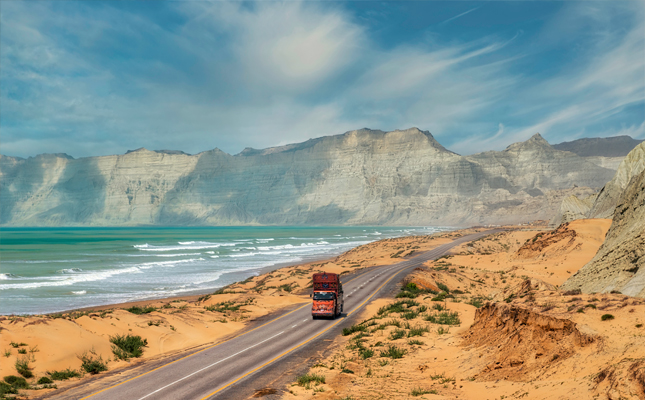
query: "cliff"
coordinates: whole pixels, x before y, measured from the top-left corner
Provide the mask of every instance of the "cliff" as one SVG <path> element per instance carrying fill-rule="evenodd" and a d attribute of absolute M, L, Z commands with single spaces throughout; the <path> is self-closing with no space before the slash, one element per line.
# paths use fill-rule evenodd
<path fill-rule="evenodd" d="M 551 221 L 551 225 L 557 226 L 561 223 L 583 218 L 611 218 L 618 203 L 620 197 L 633 177 L 641 173 L 645 168 L 645 142 L 641 142 L 623 158 L 613 178 L 597 193 L 592 194 L 585 197 L 580 197 L 573 195 L 564 199 L 557 214 Z"/>
<path fill-rule="evenodd" d="M 562 285 L 563 290 L 580 289 L 585 293 L 618 291 L 626 295 L 645 298 L 645 169 L 631 179 L 619 199 L 613 217 L 612 223 L 604 242 L 593 259 Z"/>
<path fill-rule="evenodd" d="M 492 151 L 464 157 L 447 150 L 428 132 L 412 129 L 387 132 L 365 129 L 310 140 L 302 143 L 260 150 L 246 149 L 238 155 L 230 155 L 217 149 L 193 155 L 175 151 L 152 151 L 140 149 L 121 155 L 75 159 L 62 154 L 45 154 L 27 159 L 0 156 L 0 224 L 5 226 L 223 225 L 272 224 L 280 225 L 387 224 L 397 225 L 510 223 L 547 218 L 554 214 L 563 197 L 577 190 L 575 186 L 599 188 L 613 176 L 613 172 L 572 153 L 555 149 L 538 134 L 527 141 L 513 144 L 503 151 Z"/>

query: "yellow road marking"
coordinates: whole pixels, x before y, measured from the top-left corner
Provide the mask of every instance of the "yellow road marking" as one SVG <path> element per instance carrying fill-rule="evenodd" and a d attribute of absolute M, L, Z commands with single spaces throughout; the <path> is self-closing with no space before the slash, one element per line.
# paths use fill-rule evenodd
<path fill-rule="evenodd" d="M 108 390 L 112 389 L 121 385 L 139 378 L 153 372 L 177 362 L 193 356 L 204 351 L 211 349 L 226 343 L 232 340 L 245 335 L 265 326 L 282 318 L 288 315 L 305 307 L 311 303 L 307 301 L 307 303 L 289 312 L 266 323 L 253 329 L 236 336 L 232 338 L 217 344 L 208 347 L 166 364 L 136 376 L 112 386 L 108 387 L 92 394 L 80 399 L 84 400 Z M 346 284 L 364 275 L 370 271 L 367 271 L 362 274 L 350 280 Z"/>
<path fill-rule="evenodd" d="M 272 363 L 287 354 L 311 341 L 329 330 L 357 311 L 377 293 L 383 287 L 393 279 L 397 275 L 407 268 L 403 268 L 394 274 L 380 286 L 366 299 L 352 311 L 348 313 L 346 317 L 337 321 L 326 329 L 296 346 L 286 351 L 262 365 L 250 371 L 204 397 L 200 400 L 205 400 L 228 387 L 249 375 L 266 366 Z"/>
<path fill-rule="evenodd" d="M 307 303 L 289 312 L 266 323 L 253 329 L 236 336 L 232 338 L 217 344 L 213 345 L 181 358 L 141 374 L 112 386 L 91 394 L 81 399 L 84 400 L 96 395 L 100 393 L 114 388 L 123 384 L 139 378 L 150 373 L 170 365 L 177 362 L 193 356 L 204 351 L 211 349 L 226 343 L 236 338 L 243 336 L 267 325 L 286 316 L 307 306 L 311 303 L 308 302 Z"/>

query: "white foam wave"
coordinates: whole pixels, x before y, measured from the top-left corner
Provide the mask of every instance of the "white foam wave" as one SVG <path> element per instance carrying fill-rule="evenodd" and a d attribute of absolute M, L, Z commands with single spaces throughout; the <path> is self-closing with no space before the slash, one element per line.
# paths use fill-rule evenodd
<path fill-rule="evenodd" d="M 85 290 L 80 290 L 82 291 L 72 291 L 72 294 L 77 295 L 83 295 L 87 293 Z"/>
<path fill-rule="evenodd" d="M 8 280 L 21 278 L 19 276 L 9 273 L 0 273 L 0 280 Z"/>
<path fill-rule="evenodd" d="M 234 243 L 221 243 L 199 242 L 183 242 L 186 243 L 194 243 L 190 245 L 170 246 L 163 246 L 151 245 L 147 243 L 142 245 L 134 245 L 133 247 L 143 251 L 152 251 L 159 252 L 188 250 L 192 250 L 209 249 L 223 247 L 231 247 L 237 245 Z"/>
<path fill-rule="evenodd" d="M 104 280 L 116 275 L 134 273 L 143 273 L 139 267 L 130 267 L 128 268 L 107 270 L 94 272 L 85 274 L 79 274 L 70 276 L 63 279 L 43 281 L 27 283 L 21 283 L 0 285 L 0 290 L 15 289 L 30 289 L 44 287 L 66 286 L 84 282 L 90 282 Z"/>
<path fill-rule="evenodd" d="M 64 274 L 80 273 L 84 271 L 83 270 L 79 268 L 66 268 L 68 269 L 63 269 L 56 271 L 57 273 Z"/>

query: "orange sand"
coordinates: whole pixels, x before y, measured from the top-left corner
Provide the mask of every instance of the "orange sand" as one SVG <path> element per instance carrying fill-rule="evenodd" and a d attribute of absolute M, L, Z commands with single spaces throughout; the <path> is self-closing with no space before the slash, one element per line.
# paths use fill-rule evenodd
<path fill-rule="evenodd" d="M 319 361 L 309 372 L 325 377 L 325 383 L 294 384 L 285 389 L 284 398 L 351 399 L 495 399 L 514 398 L 537 399 L 645 399 L 645 301 L 618 294 L 585 295 L 559 292 L 556 287 L 592 258 L 600 245 L 610 224 L 611 220 L 580 220 L 551 232 L 533 230 L 501 233 L 455 249 L 454 254 L 418 269 L 403 280 L 403 284 L 411 282 L 422 288 L 434 289 L 445 284 L 454 297 L 432 302 L 433 294 L 422 294 L 413 299 L 420 304 L 405 309 L 418 311 L 421 306 L 428 308 L 417 316 L 394 312 L 379 319 L 378 309 L 404 299 L 379 299 L 366 308 L 359 320 L 368 326 L 365 333 L 358 332 L 336 339 L 334 354 Z M 425 320 L 424 315 L 437 315 L 439 305 L 458 314 L 458 325 L 444 325 Z M 380 355 L 391 344 L 408 352 L 402 358 L 394 359 Z M 407 337 L 411 331 L 405 324 L 429 329 L 420 336 Z M 374 354 L 364 358 L 358 344 Z M 391 335 L 401 329 L 406 336 L 396 339 Z M 378 325 L 397 321 L 402 327 Z M 604 314 L 610 314 L 614 319 L 601 320 Z M 419 340 L 423 344 L 413 344 L 410 340 Z"/>
<path fill-rule="evenodd" d="M 211 295 L 191 296 L 107 306 L 53 315 L 34 316 L 0 317 L 0 348 L 3 352 L 0 364 L 0 376 L 18 375 L 15 366 L 17 360 L 27 360 L 35 377 L 28 381 L 35 386 L 37 379 L 47 375 L 47 371 L 81 370 L 80 356 L 84 354 L 103 358 L 110 371 L 129 367 L 146 359 L 164 357 L 180 351 L 214 343 L 245 328 L 250 320 L 295 304 L 309 302 L 307 291 L 312 273 L 318 271 L 348 273 L 362 268 L 399 262 L 404 257 L 439 246 L 474 230 L 465 230 L 458 232 L 383 240 L 358 247 L 331 260 L 283 268 L 229 286 Z M 143 358 L 116 361 L 109 341 L 112 335 L 138 335 L 147 340 Z M 150 306 L 156 309 L 148 314 L 137 315 L 124 310 L 135 305 L 142 307 Z M 235 311 L 217 311 L 213 309 L 226 302 L 241 306 Z M 41 395 L 53 389 L 20 392 L 27 396 Z M 77 382 L 81 377 L 55 383 L 61 387 Z M 25 346 L 13 347 L 12 343 Z"/>

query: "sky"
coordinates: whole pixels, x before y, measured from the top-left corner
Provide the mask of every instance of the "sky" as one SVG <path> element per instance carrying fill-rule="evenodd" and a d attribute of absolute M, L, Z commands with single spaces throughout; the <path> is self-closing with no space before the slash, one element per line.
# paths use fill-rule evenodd
<path fill-rule="evenodd" d="M 488 150 L 501 150 L 511 143 L 525 140 L 538 132 L 552 144 L 581 138 L 626 135 L 645 140 L 645 1 L 352 1 L 264 1 L 260 2 L 192 1 L 11 1 L 0 1 L 0 154 L 27 157 L 43 153 L 65 153 L 77 157 L 118 154 L 137 148 L 181 150 L 193 154 L 216 148 L 235 155 L 247 147 L 262 148 L 293 143 L 367 127 L 387 131 L 414 127 L 430 131 L 442 145 L 462 155 Z"/>

